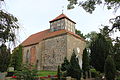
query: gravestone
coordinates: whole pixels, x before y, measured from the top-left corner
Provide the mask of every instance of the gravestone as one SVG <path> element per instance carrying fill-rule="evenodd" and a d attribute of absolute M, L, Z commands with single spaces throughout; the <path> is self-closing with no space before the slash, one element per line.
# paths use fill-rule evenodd
<path fill-rule="evenodd" d="M 10 67 L 9 66 L 8 71 L 14 71 L 14 67 Z"/>

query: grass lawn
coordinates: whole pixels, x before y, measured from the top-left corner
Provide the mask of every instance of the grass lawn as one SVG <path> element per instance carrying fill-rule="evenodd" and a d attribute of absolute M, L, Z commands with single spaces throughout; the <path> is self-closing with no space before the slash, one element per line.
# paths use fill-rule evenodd
<path fill-rule="evenodd" d="M 38 71 L 38 76 L 36 77 L 47 77 L 49 75 L 54 76 L 52 75 L 57 75 L 57 72 L 55 71 Z M 7 80 L 17 80 L 12 78 L 6 78 L 8 79 L 4 79 Z M 49 79 L 44 79 L 47 80 L 51 80 Z"/>
<path fill-rule="evenodd" d="M 50 75 L 57 75 L 57 72 L 55 71 L 39 71 L 38 73 L 39 77 L 44 77 Z"/>

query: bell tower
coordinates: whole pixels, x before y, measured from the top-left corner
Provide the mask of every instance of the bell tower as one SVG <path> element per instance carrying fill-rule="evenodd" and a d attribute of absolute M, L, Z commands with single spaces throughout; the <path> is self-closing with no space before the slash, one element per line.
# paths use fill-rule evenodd
<path fill-rule="evenodd" d="M 53 31 L 57 31 L 63 29 L 64 29 L 71 32 L 75 33 L 75 25 L 76 23 L 70 19 L 64 14 L 63 13 L 61 14 L 57 17 L 54 19 L 48 22 L 50 22 L 50 29 L 53 33 Z"/>

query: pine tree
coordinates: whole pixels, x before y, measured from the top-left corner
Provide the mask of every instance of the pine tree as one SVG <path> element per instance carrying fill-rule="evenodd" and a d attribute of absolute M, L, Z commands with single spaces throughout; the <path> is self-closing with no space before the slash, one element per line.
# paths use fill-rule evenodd
<path fill-rule="evenodd" d="M 61 71 L 64 71 L 66 73 L 64 75 L 65 77 L 70 76 L 73 78 L 77 78 L 75 79 L 80 80 L 81 78 L 81 70 L 79 65 L 78 58 L 76 58 L 75 51 L 73 49 L 73 53 L 71 57 L 70 62 L 68 61 L 66 57 L 65 56 L 64 63 L 62 63 L 61 67 Z"/>
<path fill-rule="evenodd" d="M 58 64 L 57 76 L 58 76 L 58 80 L 60 80 L 61 76 L 60 67 Z"/>
<path fill-rule="evenodd" d="M 86 47 L 83 52 L 83 56 L 82 60 L 83 62 L 82 66 L 83 74 L 84 78 L 86 78 L 86 72 L 90 71 L 89 70 L 89 58 L 88 53 Z"/>
<path fill-rule="evenodd" d="M 115 66 L 114 59 L 113 61 L 112 56 L 109 55 L 106 60 L 105 63 L 104 69 L 105 73 L 105 76 L 107 80 L 115 80 L 116 67 Z"/>
<path fill-rule="evenodd" d="M 7 46 L 3 44 L 0 46 L 0 72 L 8 71 L 7 70 L 7 69 L 9 65 L 11 56 L 10 51 L 11 50 L 7 49 Z"/>
<path fill-rule="evenodd" d="M 61 69 L 62 71 L 66 71 L 68 66 L 69 66 L 70 63 L 69 62 L 65 56 L 64 61 L 61 65 Z"/>
<path fill-rule="evenodd" d="M 70 63 L 67 59 L 65 56 L 64 61 L 61 65 L 61 71 L 66 72 L 62 75 L 65 77 L 70 76 L 72 74 L 71 71 L 71 67 Z"/>
<path fill-rule="evenodd" d="M 76 55 L 74 50 L 73 49 L 73 53 L 70 60 L 71 70 L 71 77 L 76 78 L 78 80 L 80 80 L 81 76 L 81 71 L 79 63 L 78 58 L 76 58 Z"/>

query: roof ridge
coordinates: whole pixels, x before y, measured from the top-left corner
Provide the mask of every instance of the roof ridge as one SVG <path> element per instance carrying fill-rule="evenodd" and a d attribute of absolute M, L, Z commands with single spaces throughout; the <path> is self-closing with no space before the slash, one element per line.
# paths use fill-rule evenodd
<path fill-rule="evenodd" d="M 32 34 L 30 36 L 41 33 L 47 31 L 51 30 L 49 29 L 45 29 L 47 30 L 43 30 L 39 32 Z"/>

